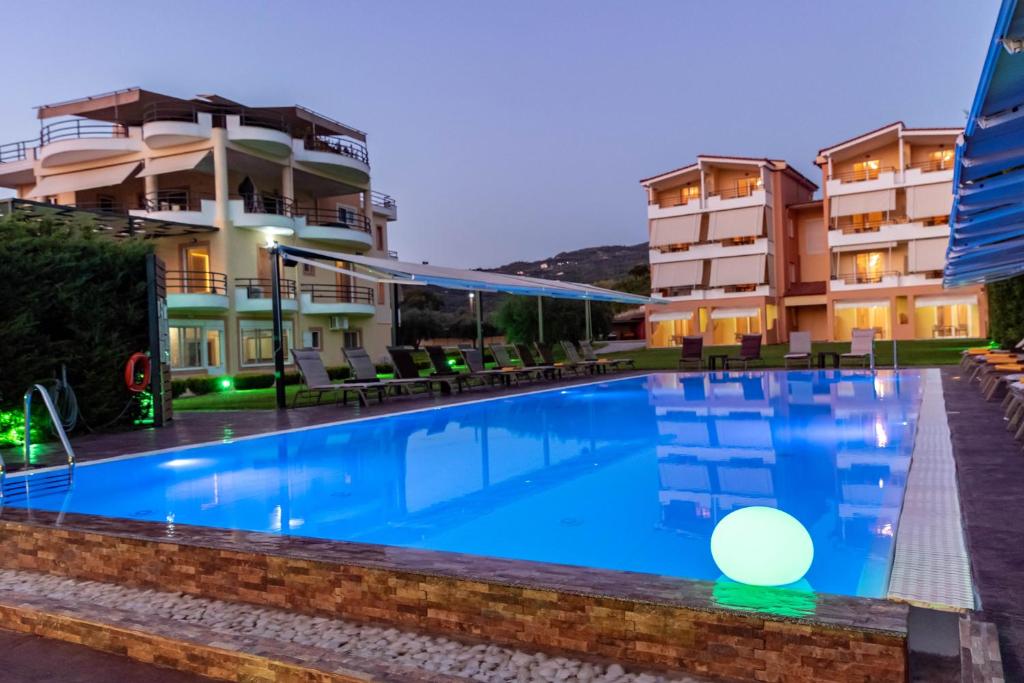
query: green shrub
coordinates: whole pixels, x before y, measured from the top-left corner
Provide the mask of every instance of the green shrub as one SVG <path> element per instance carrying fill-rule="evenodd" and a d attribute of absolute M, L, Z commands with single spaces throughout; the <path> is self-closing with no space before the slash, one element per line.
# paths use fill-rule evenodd
<path fill-rule="evenodd" d="M 186 392 L 188 388 L 187 381 L 183 379 L 179 379 L 175 380 L 172 380 L 172 398 L 178 398 Z"/>
<path fill-rule="evenodd" d="M 987 285 L 987 290 L 989 309 L 989 336 L 1005 348 L 1010 348 L 1024 337 L 1024 276 L 1017 277 Z"/>

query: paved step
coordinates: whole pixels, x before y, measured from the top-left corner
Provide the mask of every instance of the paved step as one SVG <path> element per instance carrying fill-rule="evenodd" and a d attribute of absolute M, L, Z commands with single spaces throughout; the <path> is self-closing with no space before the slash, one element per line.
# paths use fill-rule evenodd
<path fill-rule="evenodd" d="M 628 672 L 618 665 L 604 665 L 475 643 L 471 644 L 390 628 L 304 615 L 250 605 L 205 599 L 178 593 L 131 588 L 119 585 L 77 580 L 26 571 L 0 570 L 0 628 L 67 641 L 148 663 L 223 680 L 344 682 L 401 681 L 412 683 L 463 683 L 468 680 L 517 682 L 555 680 L 631 683 L 703 683 L 694 677 Z"/>

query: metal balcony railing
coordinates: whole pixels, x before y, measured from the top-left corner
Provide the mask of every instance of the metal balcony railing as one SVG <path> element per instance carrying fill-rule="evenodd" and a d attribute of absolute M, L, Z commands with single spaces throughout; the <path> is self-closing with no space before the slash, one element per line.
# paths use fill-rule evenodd
<path fill-rule="evenodd" d="M 371 229 L 370 219 L 354 210 L 334 208 L 298 207 L 294 210 L 297 215 L 306 217 L 307 224 L 326 227 L 334 227 L 345 228 L 370 233 Z"/>
<path fill-rule="evenodd" d="M 236 289 L 242 288 L 246 293 L 247 298 L 252 299 L 270 299 L 272 296 L 272 280 L 269 278 L 236 278 L 235 283 Z M 280 285 L 282 298 L 291 299 L 295 299 L 296 295 L 296 284 L 295 280 L 289 279 L 280 279 Z"/>
<path fill-rule="evenodd" d="M 143 111 L 143 123 L 158 121 L 197 122 L 198 118 L 199 109 L 194 106 L 177 103 L 167 102 L 155 102 L 148 105 Z"/>
<path fill-rule="evenodd" d="M 29 158 L 29 151 L 38 146 L 38 139 L 7 143 L 0 145 L 0 164 L 23 160 Z"/>
<path fill-rule="evenodd" d="M 833 180 L 838 180 L 843 183 L 856 182 L 860 182 L 877 179 L 883 173 L 895 172 L 895 167 L 889 166 L 872 169 L 865 169 L 845 171 L 840 173 L 833 173 L 828 177 Z"/>
<path fill-rule="evenodd" d="M 371 287 L 352 285 L 339 285 L 310 283 L 301 285 L 301 292 L 310 294 L 312 303 L 350 303 L 374 305 L 374 291 Z"/>
<path fill-rule="evenodd" d="M 739 186 L 708 191 L 708 197 L 717 196 L 722 199 L 728 199 L 751 196 L 754 191 L 762 190 L 763 186 L 750 185 L 748 186 Z"/>
<path fill-rule="evenodd" d="M 167 271 L 165 280 L 168 293 L 185 294 L 203 294 L 226 295 L 227 291 L 227 278 L 224 273 L 190 270 L 179 270 L 175 271 Z"/>
<path fill-rule="evenodd" d="M 269 214 L 285 216 L 295 216 L 295 211 L 293 199 L 270 193 L 256 193 L 246 195 L 232 196 L 232 199 L 241 199 L 243 203 L 243 209 L 245 213 L 260 214 Z"/>
<path fill-rule="evenodd" d="M 98 139 L 111 138 L 126 138 L 129 134 L 128 127 L 122 124 L 94 121 L 86 119 L 73 119 L 53 123 L 41 128 L 40 142 L 43 146 L 59 140 L 70 139 L 79 139 L 94 138 Z"/>
<path fill-rule="evenodd" d="M 161 211 L 193 211 L 198 212 L 202 210 L 201 204 L 204 199 L 212 201 L 216 198 L 209 194 L 194 193 L 184 189 L 177 190 L 162 190 L 144 197 L 143 209 L 150 212 Z"/>
<path fill-rule="evenodd" d="M 333 153 L 349 157 L 368 164 L 368 151 L 365 145 L 348 137 L 339 135 L 318 135 L 307 136 L 304 140 L 304 146 L 307 150 Z"/>
<path fill-rule="evenodd" d="M 240 125 L 272 129 L 287 133 L 291 131 L 286 120 L 283 116 L 271 114 L 264 112 L 256 112 L 244 108 L 233 110 L 227 109 L 223 111 L 223 115 L 238 115 L 240 120 Z"/>
<path fill-rule="evenodd" d="M 388 194 L 376 191 L 371 191 L 371 200 L 373 205 L 379 207 L 387 209 L 393 209 L 397 208 L 397 204 L 394 198 L 389 195 Z"/>
<path fill-rule="evenodd" d="M 883 278 L 903 275 L 899 270 L 885 270 L 883 271 L 878 271 L 854 273 L 838 274 L 832 274 L 832 280 L 845 282 L 847 284 L 874 284 L 882 282 Z"/>
<path fill-rule="evenodd" d="M 954 165 L 953 159 L 947 160 L 931 160 L 923 162 L 912 163 L 907 165 L 907 169 L 919 169 L 923 172 L 930 172 L 946 170 L 952 170 Z"/>

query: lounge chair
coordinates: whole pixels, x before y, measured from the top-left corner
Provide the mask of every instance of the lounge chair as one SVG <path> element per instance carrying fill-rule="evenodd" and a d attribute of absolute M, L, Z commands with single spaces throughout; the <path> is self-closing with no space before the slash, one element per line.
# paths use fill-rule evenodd
<path fill-rule="evenodd" d="M 582 372 L 590 370 L 586 367 L 579 363 L 575 363 L 567 357 L 565 361 L 556 361 L 552 348 L 548 345 L 541 342 L 535 342 L 534 346 L 541 359 L 542 363 L 563 370 L 568 370 L 578 375 Z"/>
<path fill-rule="evenodd" d="M 703 349 L 703 336 L 696 335 L 694 336 L 684 336 L 682 341 L 681 352 L 678 364 L 679 369 L 683 369 L 690 364 L 696 364 L 698 370 L 704 368 Z"/>
<path fill-rule="evenodd" d="M 424 346 L 424 349 L 427 353 L 433 370 L 431 378 L 448 378 L 456 382 L 459 391 L 469 386 L 471 379 L 476 379 L 482 384 L 486 379 L 469 373 L 461 373 L 455 370 L 449 365 L 447 353 L 441 346 L 436 345 Z"/>
<path fill-rule="evenodd" d="M 294 361 L 299 370 L 301 380 L 305 388 L 297 391 L 293 398 L 292 407 L 295 407 L 301 395 L 316 395 L 317 405 L 321 403 L 324 394 L 341 392 L 341 404 L 346 404 L 349 392 L 354 394 L 362 405 L 368 405 L 367 393 L 376 391 L 378 401 L 383 401 L 385 396 L 385 387 L 378 383 L 339 383 L 331 380 L 317 349 L 291 349 Z"/>
<path fill-rule="evenodd" d="M 523 377 L 530 378 L 533 373 L 529 370 L 509 367 L 491 369 L 487 369 L 484 364 L 482 351 L 471 347 L 466 348 L 460 347 L 460 352 L 467 367 L 474 376 L 489 378 L 492 384 L 499 379 L 508 387 L 513 379 L 517 381 Z"/>
<path fill-rule="evenodd" d="M 635 362 L 633 358 L 603 358 L 598 356 L 590 341 L 582 340 L 578 343 L 584 359 L 584 360 L 596 362 L 602 364 L 609 364 L 614 368 L 627 367 L 632 369 L 636 369 Z"/>
<path fill-rule="evenodd" d="M 761 356 L 762 338 L 760 334 L 746 334 L 742 336 L 739 354 L 735 356 L 726 357 L 724 366 L 727 370 L 732 363 L 742 363 L 744 370 L 748 368 L 749 363 L 754 362 L 759 362 L 763 364 L 763 359 Z"/>
<path fill-rule="evenodd" d="M 562 374 L 561 368 L 556 366 L 537 363 L 528 345 L 521 343 L 515 343 L 514 347 L 522 363 L 523 367 L 540 372 L 545 377 L 551 379 L 561 378 Z"/>
<path fill-rule="evenodd" d="M 561 343 L 562 348 L 568 362 L 573 364 L 580 368 L 585 369 L 591 373 L 603 372 L 607 370 L 608 364 L 600 362 L 596 360 L 586 360 L 580 357 L 573 343 L 564 339 Z"/>
<path fill-rule="evenodd" d="M 866 329 L 856 328 L 852 330 L 851 345 L 850 351 L 840 354 L 840 364 L 844 360 L 861 360 L 862 367 L 866 367 L 870 364 L 873 365 L 873 348 L 875 329 Z"/>
<path fill-rule="evenodd" d="M 503 370 L 518 370 L 526 374 L 520 375 L 533 379 L 537 379 L 541 377 L 542 373 L 536 369 L 526 368 L 521 364 L 517 365 L 510 355 L 507 346 L 502 344 L 493 344 L 489 347 L 499 367 Z"/>
<path fill-rule="evenodd" d="M 461 391 L 461 383 L 453 378 L 434 375 L 427 377 L 421 376 L 419 367 L 412 355 L 412 351 L 403 347 L 388 347 L 387 349 L 398 376 L 403 379 L 411 379 L 423 381 L 438 385 L 442 393 L 449 394 L 455 389 Z"/>
<path fill-rule="evenodd" d="M 789 351 L 784 356 L 784 364 L 788 369 L 790 362 L 806 362 L 808 368 L 811 368 L 812 358 L 812 343 L 810 333 L 801 331 L 795 331 L 790 333 L 789 346 Z"/>
<path fill-rule="evenodd" d="M 361 347 L 343 349 L 342 352 L 353 375 L 352 379 L 345 383 L 379 384 L 385 387 L 392 387 L 399 391 L 405 388 L 411 396 L 413 387 L 421 386 L 428 392 L 432 392 L 431 382 L 427 379 L 415 378 L 403 379 L 397 378 L 383 380 L 377 377 L 377 369 L 367 352 Z"/>

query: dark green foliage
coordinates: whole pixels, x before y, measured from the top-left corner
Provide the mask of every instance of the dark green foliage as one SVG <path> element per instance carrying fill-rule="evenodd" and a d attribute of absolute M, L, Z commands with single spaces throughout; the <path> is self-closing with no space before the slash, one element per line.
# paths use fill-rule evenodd
<path fill-rule="evenodd" d="M 1024 275 L 987 285 L 989 312 L 989 326 L 990 337 L 1005 348 L 1010 348 L 1024 338 Z"/>
<path fill-rule="evenodd" d="M 131 353 L 148 349 L 146 282 L 146 257 L 153 245 L 135 240 L 118 242 L 95 236 L 89 225 L 51 221 L 31 222 L 17 215 L 0 219 L 0 285 L 4 306 L 0 313 L 0 348 L 4 349 L 0 370 L 0 409 L 16 407 L 29 384 L 55 376 L 61 364 L 67 365 L 69 380 L 77 394 L 83 418 L 91 425 L 102 425 L 118 417 L 132 396 L 123 385 L 123 367 Z M 126 410 L 121 421 L 127 423 L 139 416 L 138 408 Z"/>
<path fill-rule="evenodd" d="M 585 305 L 584 301 L 543 298 L 544 338 L 549 341 L 571 340 L 575 341 L 585 338 Z M 508 296 L 501 304 L 495 316 L 495 324 L 502 330 L 510 342 L 532 342 L 538 339 L 537 297 Z M 596 338 L 603 336 L 610 330 L 612 314 L 611 305 L 603 302 L 592 302 L 592 330 Z"/>
<path fill-rule="evenodd" d="M 173 398 L 178 398 L 188 391 L 197 396 L 225 391 L 221 384 L 224 376 L 198 376 L 173 380 L 172 385 Z M 241 374 L 232 378 L 232 390 L 266 389 L 274 386 L 274 373 L 261 373 L 259 374 Z M 327 368 L 328 375 L 333 380 L 342 381 L 348 379 L 351 375 L 350 369 L 346 366 Z M 286 373 L 284 376 L 286 385 L 298 384 L 301 379 L 299 373 Z M 389 364 L 376 364 L 377 373 L 390 373 L 394 370 Z"/>

